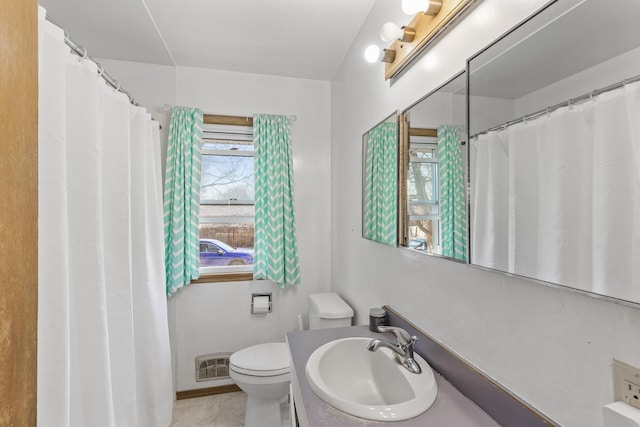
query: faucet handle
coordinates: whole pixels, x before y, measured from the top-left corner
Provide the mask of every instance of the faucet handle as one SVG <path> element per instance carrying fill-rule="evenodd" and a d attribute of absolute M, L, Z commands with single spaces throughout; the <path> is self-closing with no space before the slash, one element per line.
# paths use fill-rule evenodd
<path fill-rule="evenodd" d="M 404 346 L 414 343 L 417 339 L 417 337 L 412 337 L 407 331 L 403 329 L 398 327 L 386 326 L 378 326 L 378 332 L 389 332 L 393 333 L 396 337 L 398 341 L 398 343 Z"/>

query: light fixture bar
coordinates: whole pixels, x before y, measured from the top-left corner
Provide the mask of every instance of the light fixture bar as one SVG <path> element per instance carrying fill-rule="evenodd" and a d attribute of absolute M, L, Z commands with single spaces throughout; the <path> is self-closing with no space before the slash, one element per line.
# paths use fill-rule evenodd
<path fill-rule="evenodd" d="M 423 52 L 451 28 L 453 23 L 459 19 L 462 15 L 471 9 L 471 6 L 479 4 L 482 0 L 433 0 L 427 3 L 422 0 L 424 9 L 421 10 L 428 13 L 433 13 L 437 8 L 439 11 L 436 16 L 423 13 L 417 13 L 414 17 L 406 26 L 415 29 L 415 38 L 410 42 L 399 40 L 394 41 L 387 49 L 395 51 L 395 57 L 392 63 L 385 63 L 385 79 L 391 79 L 395 77 L 416 58 L 419 54 Z"/>
<path fill-rule="evenodd" d="M 387 42 L 391 42 L 397 40 L 404 42 L 411 42 L 414 40 L 416 32 L 414 27 L 405 27 L 407 26 L 400 27 L 393 22 L 386 22 L 382 27 L 380 32 L 380 36 L 383 41 Z"/>
<path fill-rule="evenodd" d="M 416 30 L 412 27 L 405 26 L 401 28 L 403 29 L 403 35 L 399 40 L 403 42 L 408 42 L 408 43 L 412 42 L 415 38 L 416 34 Z"/>
<path fill-rule="evenodd" d="M 442 7 L 443 3 L 441 0 L 430 0 L 428 3 L 427 8 L 422 12 L 426 15 L 437 15 L 440 11 Z"/>
<path fill-rule="evenodd" d="M 386 63 L 393 63 L 395 59 L 396 55 L 396 51 L 391 49 L 383 49 L 380 61 Z"/>

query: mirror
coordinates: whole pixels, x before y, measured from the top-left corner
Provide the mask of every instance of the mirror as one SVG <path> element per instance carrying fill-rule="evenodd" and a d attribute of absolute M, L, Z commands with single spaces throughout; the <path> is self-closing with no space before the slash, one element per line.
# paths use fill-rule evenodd
<path fill-rule="evenodd" d="M 465 194 L 466 149 L 464 145 L 466 140 L 465 124 L 466 120 L 466 77 L 463 71 L 406 110 L 401 116 L 401 165 L 400 180 L 402 184 L 401 197 L 401 245 L 416 250 L 465 262 L 467 258 L 467 213 Z"/>
<path fill-rule="evenodd" d="M 640 2 L 636 0 L 609 2 L 594 0 L 553 1 L 536 15 L 468 61 L 470 180 L 470 263 L 547 283 L 566 286 L 591 295 L 609 297 L 635 304 L 640 303 L 640 126 L 640 35 L 637 22 L 640 11 Z"/>
<path fill-rule="evenodd" d="M 397 232 L 398 176 L 398 130 L 397 113 L 393 113 L 363 135 L 363 199 L 362 236 L 367 239 L 388 245 L 397 246 Z"/>

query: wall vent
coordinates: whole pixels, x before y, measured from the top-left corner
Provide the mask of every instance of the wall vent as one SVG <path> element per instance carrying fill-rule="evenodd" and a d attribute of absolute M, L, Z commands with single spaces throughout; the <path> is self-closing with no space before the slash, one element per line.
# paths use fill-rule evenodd
<path fill-rule="evenodd" d="M 216 353 L 212 354 L 197 356 L 195 360 L 195 373 L 196 381 L 204 381 L 214 379 L 218 379 L 229 378 L 229 358 L 232 353 Z"/>

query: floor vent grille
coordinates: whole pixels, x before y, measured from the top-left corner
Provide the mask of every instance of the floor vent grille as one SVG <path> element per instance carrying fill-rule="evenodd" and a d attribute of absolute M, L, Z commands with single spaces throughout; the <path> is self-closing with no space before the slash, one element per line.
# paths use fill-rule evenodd
<path fill-rule="evenodd" d="M 216 353 L 212 354 L 197 356 L 195 360 L 195 371 L 196 381 L 204 381 L 214 379 L 218 379 L 229 378 L 229 358 L 232 353 Z"/>

